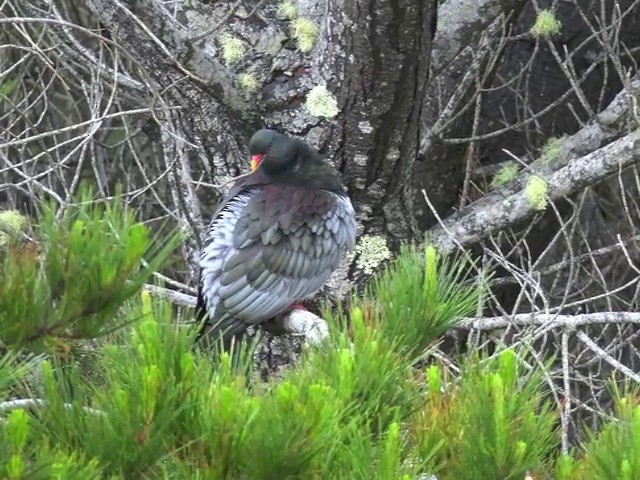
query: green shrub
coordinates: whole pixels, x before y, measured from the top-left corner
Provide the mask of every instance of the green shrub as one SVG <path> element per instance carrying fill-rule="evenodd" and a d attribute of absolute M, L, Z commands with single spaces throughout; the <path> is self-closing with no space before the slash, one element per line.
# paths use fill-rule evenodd
<path fill-rule="evenodd" d="M 81 364 L 58 355 L 26 361 L 15 352 L 0 355 L 0 478 L 219 479 L 326 478 L 414 479 L 435 476 L 439 479 L 534 478 L 637 478 L 640 408 L 632 395 L 619 403 L 618 418 L 569 456 L 559 456 L 558 415 L 546 399 L 542 371 L 528 369 L 523 354 L 508 350 L 490 357 L 478 352 L 456 359 L 463 367 L 455 378 L 429 356 L 430 349 L 444 331 L 465 316 L 472 315 L 482 300 L 486 277 L 473 277 L 473 266 L 455 257 L 442 258 L 434 248 L 406 247 L 346 310 L 324 308 L 331 334 L 323 345 L 306 348 L 299 362 L 285 371 L 281 379 L 260 383 L 247 369 L 252 352 L 247 348 L 213 357 L 193 345 L 195 330 L 189 311 L 177 314 L 169 302 L 140 291 L 151 270 L 139 268 L 140 258 L 153 250 L 147 234 L 117 201 L 100 206 L 83 201 L 56 220 L 51 208 L 34 229 L 39 248 L 33 250 L 17 244 L 4 256 L 2 301 L 17 317 L 3 316 L 2 333 L 14 351 L 36 332 L 55 346 L 103 335 L 93 351 L 89 374 Z M 27 410 L 7 401 L 11 391 L 37 368 L 41 395 Z M 176 243 L 174 238 L 149 259 L 157 267 Z M 14 306 L 7 292 L 28 303 Z M 61 328 L 42 331 L 52 318 Z M 33 321 L 18 328 L 23 317 Z M 76 276 L 81 266 L 88 272 Z"/>
<path fill-rule="evenodd" d="M 584 467 L 581 478 L 588 480 L 594 479 L 613 479 L 630 480 L 640 478 L 640 399 L 635 395 L 628 395 L 618 399 L 616 405 L 617 421 L 612 421 L 605 425 L 599 433 L 589 433 L 585 448 L 586 454 L 583 461 Z"/>
<path fill-rule="evenodd" d="M 430 459 L 432 471 L 441 479 L 478 478 L 523 479 L 527 472 L 545 472 L 547 458 L 558 448 L 559 437 L 554 427 L 557 417 L 550 405 L 543 400 L 542 378 L 537 372 L 524 376 L 514 351 L 506 350 L 496 357 L 482 361 L 476 356 L 471 356 L 464 365 L 458 383 L 444 378 L 440 367 L 433 366 L 427 370 L 428 391 L 426 404 L 418 413 L 412 428 L 421 458 Z"/>
<path fill-rule="evenodd" d="M 363 299 L 354 298 L 352 303 L 367 312 L 367 321 L 380 330 L 380 335 L 385 338 L 396 340 L 401 349 L 406 350 L 409 355 L 420 353 L 440 335 L 462 318 L 473 315 L 478 307 L 487 280 L 480 274 L 473 283 L 465 283 L 473 273 L 473 266 L 460 257 L 442 258 L 434 247 L 428 246 L 422 249 L 407 245 L 402 247 L 399 257 L 386 268 L 367 288 Z"/>
<path fill-rule="evenodd" d="M 90 192 L 85 191 L 77 205 L 69 206 L 59 219 L 52 204 L 43 206 L 43 214 L 34 230 L 35 241 L 13 245 L 0 251 L 0 342 L 16 348 L 27 347 L 32 350 L 65 351 L 71 341 L 98 337 L 118 327 L 114 320 L 117 312 L 127 300 L 137 293 L 166 259 L 177 245 L 178 237 L 174 235 L 163 244 L 152 242 L 147 227 L 134 221 L 133 212 L 118 199 L 105 205 L 91 201 Z M 145 268 L 140 265 L 144 256 L 149 262 Z"/>

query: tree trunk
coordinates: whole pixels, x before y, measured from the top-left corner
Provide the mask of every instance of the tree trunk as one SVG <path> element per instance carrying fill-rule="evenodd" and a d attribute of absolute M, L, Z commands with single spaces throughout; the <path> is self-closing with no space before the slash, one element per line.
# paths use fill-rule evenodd
<path fill-rule="evenodd" d="M 256 128 L 270 127 L 303 137 L 334 162 L 343 174 L 360 221 L 361 232 L 387 236 L 392 245 L 418 235 L 413 206 L 415 195 L 410 180 L 420 145 L 423 103 L 428 77 L 435 11 L 433 0 L 298 2 L 299 15 L 312 20 L 320 29 L 311 55 L 304 55 L 292 46 L 289 21 L 278 19 L 272 9 L 266 13 L 255 13 L 245 20 L 226 23 L 216 33 L 194 41 L 205 27 L 217 23 L 229 13 L 230 5 L 210 7 L 197 2 L 187 2 L 175 21 L 156 1 L 138 0 L 124 5 L 105 0 L 88 0 L 87 5 L 112 32 L 115 38 L 144 68 L 167 108 L 179 107 L 170 117 L 160 119 L 161 128 L 171 133 L 162 137 L 166 156 L 179 157 L 175 143 L 184 143 L 192 162 L 180 162 L 178 169 L 191 168 L 194 178 L 204 162 L 210 182 L 216 183 L 227 176 L 237 174 L 247 166 L 246 140 Z M 302 102 L 311 88 L 323 84 L 338 98 L 339 115 L 331 121 L 312 116 Z M 251 48 L 239 64 L 227 69 L 218 58 L 221 38 L 230 33 L 244 39 Z M 235 76 L 243 72 L 254 72 L 262 84 L 260 92 L 249 98 L 236 86 Z M 201 214 L 191 203 L 183 207 L 188 221 L 197 227 L 201 226 Z M 194 195 L 183 181 L 179 197 L 189 200 Z M 244 16 L 238 8 L 233 15 Z M 158 41 L 151 40 L 148 28 Z"/>

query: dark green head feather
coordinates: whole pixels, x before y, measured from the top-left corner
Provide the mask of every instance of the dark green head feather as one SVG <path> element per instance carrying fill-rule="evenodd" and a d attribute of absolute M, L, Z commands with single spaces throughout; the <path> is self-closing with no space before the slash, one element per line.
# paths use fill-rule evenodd
<path fill-rule="evenodd" d="M 339 175 L 330 163 L 324 159 L 318 152 L 305 142 L 299 139 L 290 137 L 270 129 L 263 129 L 256 132 L 250 140 L 249 149 L 251 155 L 263 155 L 262 159 L 256 172 L 263 177 L 269 183 L 280 183 L 300 186 L 311 189 L 320 189 L 342 194 L 344 193 L 344 186 Z"/>

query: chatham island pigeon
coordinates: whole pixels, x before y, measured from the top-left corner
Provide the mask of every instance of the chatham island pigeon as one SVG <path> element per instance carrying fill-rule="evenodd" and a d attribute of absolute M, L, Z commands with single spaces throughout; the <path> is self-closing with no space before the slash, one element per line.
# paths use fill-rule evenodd
<path fill-rule="evenodd" d="M 221 338 L 225 348 L 229 349 L 234 338 L 240 338 L 249 326 L 261 324 L 290 309 L 299 307 L 301 301 L 311 297 L 325 284 L 347 253 L 353 250 L 356 237 L 356 223 L 354 209 L 339 174 L 320 154 L 305 142 L 268 129 L 256 131 L 250 141 L 251 172 L 236 178 L 228 194 L 223 200 L 211 220 L 201 252 L 197 315 L 202 324 L 198 338 L 205 336 L 217 343 Z"/>

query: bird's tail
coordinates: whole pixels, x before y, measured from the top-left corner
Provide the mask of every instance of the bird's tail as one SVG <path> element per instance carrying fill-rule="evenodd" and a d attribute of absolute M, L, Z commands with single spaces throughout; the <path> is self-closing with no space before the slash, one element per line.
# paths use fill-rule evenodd
<path fill-rule="evenodd" d="M 203 322 L 197 336 L 196 341 L 218 348 L 222 347 L 222 350 L 228 352 L 241 341 L 248 327 L 248 325 L 242 321 L 231 317 L 222 318 L 212 323 L 206 316 L 198 321 Z"/>
<path fill-rule="evenodd" d="M 240 340 L 248 327 L 248 325 L 241 320 L 230 317 L 223 317 L 214 322 L 209 318 L 205 301 L 201 291 L 199 289 L 197 297 L 197 303 L 195 311 L 195 320 L 199 327 L 195 340 L 197 344 L 203 342 L 219 344 L 221 340 L 225 351 L 228 351 L 235 338 L 236 341 Z"/>
<path fill-rule="evenodd" d="M 247 372 L 250 367 L 251 361 L 251 356 L 247 355 L 248 349 L 248 345 L 242 341 L 248 327 L 246 323 L 238 319 L 231 317 L 224 317 L 213 322 L 208 316 L 205 303 L 202 296 L 199 291 L 195 314 L 197 323 L 199 327 L 195 340 L 196 345 L 201 348 L 219 358 L 220 354 L 225 352 L 231 355 L 232 367 L 236 370 Z"/>

